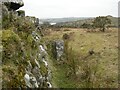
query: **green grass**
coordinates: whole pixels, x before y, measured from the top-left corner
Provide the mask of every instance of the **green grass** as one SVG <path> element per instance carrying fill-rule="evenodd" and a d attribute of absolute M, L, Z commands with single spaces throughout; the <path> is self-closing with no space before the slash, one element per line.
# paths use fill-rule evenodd
<path fill-rule="evenodd" d="M 56 87 L 69 88 L 67 87 L 71 88 L 75 88 L 76 86 L 76 82 L 73 82 L 73 79 L 71 79 L 66 76 L 67 72 L 67 66 L 65 65 L 58 65 L 56 61 L 55 61 L 53 65 L 54 68 L 55 66 L 53 73 L 52 74 L 52 78 L 53 76 L 52 81 L 58 86 L 55 86 L 56 89 Z M 56 64 L 55 65 L 55 63 L 56 63 Z M 70 84 L 70 82 L 71 82 L 71 83 Z"/>
<path fill-rule="evenodd" d="M 15 32 L 13 28 L 8 29 L 4 30 L 1 32 L 0 33 L 2 33 L 2 44 L 3 48 L 2 53 L 2 66 L 3 74 L 4 76 L 2 77 L 3 81 L 3 87 L 19 87 L 20 84 L 23 87 L 25 87 L 25 83 L 23 79 L 25 73 L 24 71 L 27 65 L 28 65 L 27 61 L 31 61 L 35 58 L 37 59 L 39 49 L 38 48 L 39 43 L 35 42 L 33 42 L 33 38 L 30 33 L 29 36 L 26 32 L 18 33 L 20 32 Z M 44 66 L 42 64 L 42 66 L 44 70 Z M 43 71 L 42 69 L 44 75 L 45 71 L 45 70 Z M 1 46 L 0 50 L 2 48 Z M 28 36 L 27 38 L 25 37 Z"/>
<path fill-rule="evenodd" d="M 93 49 L 95 53 L 98 53 L 99 53 L 100 57 L 97 57 L 97 54 L 95 56 L 88 58 L 89 62 L 86 62 L 90 65 L 91 69 L 93 64 L 94 66 L 94 60 L 99 60 L 98 68 L 96 76 L 94 77 L 95 79 L 92 87 L 107 88 L 107 87 L 112 88 L 113 88 L 117 87 L 118 73 L 118 34 L 117 29 L 111 28 L 111 29 L 106 31 L 105 33 L 101 32 L 91 32 L 89 33 L 82 29 L 71 29 L 69 28 L 70 31 L 64 31 L 64 29 L 61 31 L 51 31 L 50 34 L 45 36 L 44 39 L 44 40 L 48 42 L 49 41 L 53 40 L 62 39 L 62 37 L 65 33 L 70 34 L 70 36 L 69 47 L 73 47 L 72 48 L 75 53 L 77 53 L 77 57 L 79 61 L 80 62 L 82 61 L 80 60 L 84 60 L 84 59 L 88 54 L 89 50 Z M 65 65 L 58 65 L 54 64 L 57 62 L 52 61 L 54 65 L 53 76 L 53 80 L 57 85 L 57 87 L 65 88 L 69 87 L 73 88 L 76 87 L 83 88 L 87 86 L 86 82 L 80 80 L 80 78 L 78 78 L 79 80 L 74 79 L 72 78 L 68 78 L 66 77 L 66 73 L 68 69 L 69 68 Z M 79 63 L 79 66 L 82 67 L 81 64 L 81 63 Z"/>

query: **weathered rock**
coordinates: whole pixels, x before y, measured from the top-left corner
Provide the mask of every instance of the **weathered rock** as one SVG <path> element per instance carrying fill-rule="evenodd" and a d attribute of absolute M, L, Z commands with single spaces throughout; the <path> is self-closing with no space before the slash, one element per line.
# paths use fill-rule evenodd
<path fill-rule="evenodd" d="M 19 13 L 17 11 L 13 10 L 11 10 L 11 6 L 10 8 L 11 4 L 9 0 L 8 1 L 6 0 L 4 2 L 3 0 L 2 9 L 2 26 L 3 28 L 7 28 L 11 26 L 11 23 L 12 25 L 15 21 L 16 20 L 18 19 L 18 15 Z M 23 16 L 23 15 L 24 14 L 20 15 Z M 15 5 L 14 7 L 16 7 Z M 11 1 L 12 3 L 12 0 Z M 14 1 L 15 0 L 13 0 L 13 1 Z"/>
<path fill-rule="evenodd" d="M 16 11 L 18 12 L 18 16 L 25 17 L 25 11 L 23 10 L 18 10 L 20 11 Z"/>
<path fill-rule="evenodd" d="M 39 62 L 35 59 L 35 62 L 40 69 L 40 65 Z"/>
<path fill-rule="evenodd" d="M 42 38 L 34 31 L 35 32 L 32 32 L 33 39 L 37 42 L 38 41 Z"/>
<path fill-rule="evenodd" d="M 32 84 L 30 82 L 30 76 L 26 73 L 24 77 L 25 82 L 28 87 L 32 87 Z"/>
<path fill-rule="evenodd" d="M 25 82 L 27 87 L 32 88 L 38 88 L 39 87 L 36 79 L 33 75 L 30 75 L 26 73 L 24 77 Z"/>
<path fill-rule="evenodd" d="M 27 16 L 25 17 L 32 22 L 33 23 L 34 23 L 36 27 L 39 25 L 39 19 L 35 17 Z"/>
<path fill-rule="evenodd" d="M 56 40 L 58 41 L 54 41 L 53 44 L 53 54 L 55 58 L 55 59 L 60 60 L 61 60 L 64 53 L 64 41 L 62 40 Z"/>
<path fill-rule="evenodd" d="M 50 82 L 51 80 L 51 70 L 49 70 L 48 66 L 47 57 L 47 53 L 43 46 L 44 45 L 39 45 L 39 53 L 38 54 L 39 58 L 32 61 L 34 62 L 31 63 L 32 62 L 28 61 L 28 66 L 26 67 L 27 69 L 26 68 L 26 73 L 24 77 L 25 82 L 27 87 L 32 88 L 41 88 L 42 87 L 51 88 L 52 86 Z M 43 70 L 42 72 L 43 68 L 45 68 L 44 71 Z M 35 64 L 33 66 L 32 63 L 33 63 Z"/>
<path fill-rule="evenodd" d="M 95 53 L 93 49 L 91 49 L 90 51 L 89 49 L 89 54 L 92 55 Z"/>
<path fill-rule="evenodd" d="M 2 0 L 3 3 L 7 6 L 8 10 L 16 10 L 23 6 L 24 4 L 22 0 Z"/>
<path fill-rule="evenodd" d="M 39 47 L 41 57 L 44 58 L 46 57 L 47 53 L 43 46 L 41 44 Z"/>
<path fill-rule="evenodd" d="M 50 81 L 51 79 L 50 78 L 51 76 L 50 70 L 47 70 L 48 71 L 48 75 L 46 73 L 45 76 L 42 76 L 40 72 L 41 72 L 40 69 L 36 63 L 36 66 L 34 68 L 28 71 L 26 71 L 26 74 L 24 75 L 24 80 L 25 80 L 26 86 L 30 88 L 41 88 L 41 87 L 46 87 L 46 88 L 52 87 L 52 85 L 50 84 Z M 47 87 L 46 86 L 44 86 L 44 83 L 46 83 L 46 85 L 48 85 Z M 48 62 L 44 60 L 45 61 L 45 65 Z M 30 71 L 32 71 L 30 72 Z M 47 65 L 48 65 L 48 64 Z M 29 67 L 29 66 L 28 66 Z M 45 67 L 46 67 L 46 66 Z M 46 75 L 47 75 L 47 76 Z M 48 82 L 49 82 L 49 83 Z M 48 84 L 49 84 L 49 85 Z"/>
<path fill-rule="evenodd" d="M 32 85 L 33 86 L 29 88 L 38 88 L 39 87 L 37 81 L 35 77 L 30 77 L 30 81 Z"/>
<path fill-rule="evenodd" d="M 42 59 L 46 67 L 48 67 L 48 63 L 47 62 L 44 58 Z"/>
<path fill-rule="evenodd" d="M 48 76 L 46 77 L 48 81 L 51 81 L 52 77 L 52 75 L 50 74 L 52 74 L 51 70 L 48 69 Z"/>
<path fill-rule="evenodd" d="M 52 88 L 52 86 L 50 82 L 47 82 L 47 84 L 48 88 Z"/>

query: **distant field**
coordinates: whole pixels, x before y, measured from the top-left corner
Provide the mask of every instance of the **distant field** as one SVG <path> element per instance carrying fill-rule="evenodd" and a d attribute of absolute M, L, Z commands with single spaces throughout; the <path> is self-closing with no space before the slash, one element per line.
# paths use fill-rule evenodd
<path fill-rule="evenodd" d="M 117 86 L 118 80 L 118 29 L 114 28 L 111 28 L 105 32 L 88 32 L 84 29 L 76 29 L 66 28 L 62 28 L 61 31 L 48 31 L 49 33 L 48 35 L 44 36 L 44 38 L 46 41 L 47 42 L 51 40 L 62 39 L 62 37 L 65 33 L 69 34 L 70 37 L 69 46 L 72 47 L 73 51 L 76 53 L 77 53 L 79 60 L 83 60 L 83 58 L 87 56 L 90 49 L 94 50 L 95 53 L 99 53 L 99 56 L 101 57 L 96 56 L 96 55 L 89 58 L 90 59 L 94 61 L 94 60 L 98 60 L 99 64 L 98 65 L 99 68 L 97 73 L 94 79 L 93 86 L 94 87 L 101 87 L 99 88 L 105 87 L 103 88 L 108 87 L 106 88 L 111 87 L 109 88 L 115 87 L 119 87 Z M 84 82 L 85 81 L 78 80 L 78 81 L 71 79 L 66 78 L 66 73 L 67 67 L 64 65 L 59 66 L 54 63 L 56 62 L 53 62 L 54 66 L 55 69 L 52 70 L 56 70 L 53 77 L 54 82 L 58 85 L 56 86 L 65 88 L 70 87 L 85 87 Z M 82 71 L 78 70 L 78 72 L 80 72 Z M 92 65 L 92 63 L 87 63 L 90 64 Z M 78 73 L 78 77 L 80 74 Z M 80 67 L 80 64 L 79 65 Z"/>

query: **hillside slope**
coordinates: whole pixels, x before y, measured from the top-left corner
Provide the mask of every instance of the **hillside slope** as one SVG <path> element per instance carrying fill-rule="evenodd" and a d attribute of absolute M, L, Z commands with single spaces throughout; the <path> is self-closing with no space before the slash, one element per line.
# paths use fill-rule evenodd
<path fill-rule="evenodd" d="M 76 27 L 80 28 L 82 24 L 86 23 L 87 24 L 92 24 L 92 23 L 94 20 L 94 18 L 89 18 L 87 19 L 74 21 L 64 22 L 57 23 L 56 26 L 63 27 Z M 111 25 L 113 27 L 118 27 L 118 18 L 116 17 L 108 16 L 108 17 L 111 21 L 112 22 Z"/>

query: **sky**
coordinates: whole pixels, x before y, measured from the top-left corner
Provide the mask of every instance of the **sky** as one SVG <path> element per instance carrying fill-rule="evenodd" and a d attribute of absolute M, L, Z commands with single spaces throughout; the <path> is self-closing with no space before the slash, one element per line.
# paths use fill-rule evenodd
<path fill-rule="evenodd" d="M 89 17 L 104 16 L 111 15 L 117 17 L 118 15 L 118 1 L 120 0 L 23 0 L 24 4 L 24 6 L 19 9 L 21 10 L 25 10 L 26 16 L 34 16 L 41 19 L 46 18 L 55 18 L 72 17 Z"/>

